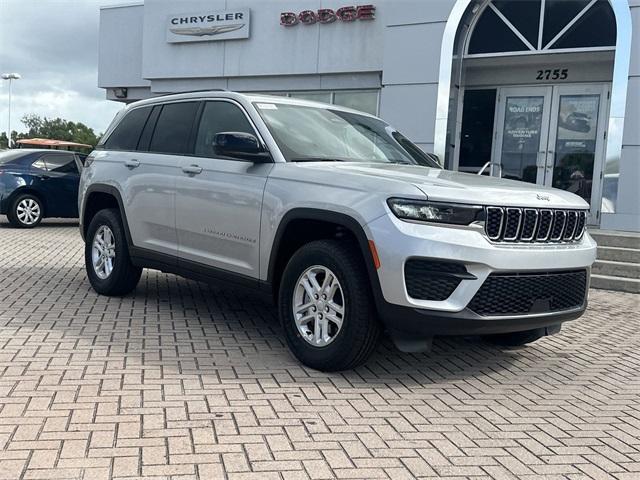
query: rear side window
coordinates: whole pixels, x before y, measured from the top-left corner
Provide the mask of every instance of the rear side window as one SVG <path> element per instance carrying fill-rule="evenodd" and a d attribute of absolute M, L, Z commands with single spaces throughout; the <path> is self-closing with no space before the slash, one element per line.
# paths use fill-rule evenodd
<path fill-rule="evenodd" d="M 172 103 L 164 105 L 157 121 L 149 149 L 149 151 L 153 152 L 173 154 L 187 154 L 191 153 L 191 147 L 190 136 L 195 117 L 199 106 L 198 102 L 186 102 L 184 103 Z"/>
<path fill-rule="evenodd" d="M 41 170 L 47 171 L 47 167 L 44 161 L 44 159 L 45 158 L 41 157 L 36 160 L 36 161 L 32 163 L 32 167 L 37 168 Z"/>
<path fill-rule="evenodd" d="M 136 150 L 140 136 L 152 107 L 143 107 L 137 108 L 127 113 L 106 141 L 104 145 L 104 149 L 115 150 L 126 150 L 131 151 Z"/>
<path fill-rule="evenodd" d="M 162 105 L 154 106 L 152 111 L 141 134 L 137 149 L 140 151 L 148 151 L 153 132 L 154 131 L 159 114 L 162 109 Z"/>
<path fill-rule="evenodd" d="M 44 160 L 48 171 L 52 172 L 72 174 L 78 174 L 78 170 L 74 154 L 48 154 L 43 156 L 40 160 Z"/>
<path fill-rule="evenodd" d="M 214 102 L 207 102 L 203 111 L 197 134 L 195 146 L 195 154 L 199 156 L 211 157 L 215 157 L 213 142 L 215 135 L 222 132 L 240 132 L 255 135 L 255 132 L 242 110 L 237 106 L 231 103 L 223 101 L 216 101 Z"/>

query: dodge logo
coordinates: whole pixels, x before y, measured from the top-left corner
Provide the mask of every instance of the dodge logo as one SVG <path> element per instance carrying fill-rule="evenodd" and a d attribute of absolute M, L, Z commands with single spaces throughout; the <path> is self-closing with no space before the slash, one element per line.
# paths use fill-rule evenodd
<path fill-rule="evenodd" d="M 311 25 L 316 23 L 325 24 L 333 23 L 338 20 L 345 22 L 352 22 L 358 20 L 374 20 L 376 7 L 372 5 L 361 5 L 359 6 L 348 6 L 340 8 L 336 11 L 326 8 L 320 9 L 316 11 L 310 10 L 304 10 L 297 14 L 293 12 L 282 12 L 280 16 L 280 24 L 287 27 L 295 26 L 300 23 L 307 25 Z"/>

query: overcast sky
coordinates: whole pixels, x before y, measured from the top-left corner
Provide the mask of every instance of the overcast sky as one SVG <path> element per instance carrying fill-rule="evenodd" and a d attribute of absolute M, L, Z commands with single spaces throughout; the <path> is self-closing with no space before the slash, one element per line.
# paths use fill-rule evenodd
<path fill-rule="evenodd" d="M 23 131 L 25 126 L 19 121 L 23 115 L 32 113 L 44 116 L 83 122 L 94 129 L 96 133 L 103 132 L 122 105 L 118 103 L 105 100 L 105 92 L 97 87 L 97 53 L 99 10 L 100 5 L 119 4 L 123 0 L 0 0 L 0 73 L 17 72 L 23 77 L 13 83 L 11 122 L 12 130 Z M 3 79 L 0 91 L 0 131 L 7 130 L 8 82 Z"/>

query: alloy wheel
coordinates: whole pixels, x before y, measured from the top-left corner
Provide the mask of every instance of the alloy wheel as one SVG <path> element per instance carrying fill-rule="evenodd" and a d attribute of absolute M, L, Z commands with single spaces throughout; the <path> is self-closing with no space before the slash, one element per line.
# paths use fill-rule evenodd
<path fill-rule="evenodd" d="M 25 198 L 19 202 L 16 208 L 16 215 L 20 222 L 26 225 L 34 225 L 39 221 L 41 213 L 41 208 L 37 201 L 31 198 Z"/>
<path fill-rule="evenodd" d="M 101 225 L 96 232 L 92 245 L 92 265 L 97 276 L 102 280 L 107 279 L 112 273 L 116 256 L 115 251 L 115 239 L 112 231 L 107 225 Z"/>
<path fill-rule="evenodd" d="M 306 269 L 299 278 L 294 289 L 292 306 L 294 318 L 298 331 L 304 340 L 315 347 L 324 347 L 333 342 L 342 329 L 346 307 L 343 290 L 337 277 L 331 270 L 324 266 L 316 265 Z"/>

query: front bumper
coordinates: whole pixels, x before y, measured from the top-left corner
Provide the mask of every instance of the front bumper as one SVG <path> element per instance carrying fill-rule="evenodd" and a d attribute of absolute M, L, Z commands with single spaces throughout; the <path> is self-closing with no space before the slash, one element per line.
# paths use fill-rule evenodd
<path fill-rule="evenodd" d="M 586 297 L 583 305 L 572 309 L 552 312 L 539 311 L 524 315 L 481 316 L 466 308 L 488 277 L 494 273 L 519 272 L 547 272 L 589 269 L 596 257 L 596 244 L 586 232 L 580 242 L 563 244 L 494 244 L 487 239 L 481 228 L 469 227 L 463 228 L 404 222 L 390 214 L 375 220 L 367 225 L 368 233 L 375 243 L 381 265 L 378 271 L 381 298 L 377 299 L 378 312 L 388 329 L 431 335 L 485 334 L 514 332 L 553 325 L 580 317 L 586 308 Z M 414 299 L 408 294 L 405 278 L 405 264 L 407 260 L 416 258 L 438 261 L 446 261 L 462 263 L 472 278 L 463 280 L 446 300 L 438 301 Z"/>
<path fill-rule="evenodd" d="M 586 311 L 587 303 L 585 296 L 585 302 L 580 308 L 558 312 L 517 316 L 507 316 L 483 317 L 467 309 L 457 312 L 446 312 L 412 308 L 395 305 L 385 302 L 378 306 L 379 315 L 393 336 L 409 337 L 413 336 L 424 337 L 458 335 L 484 335 L 517 332 L 553 326 L 571 320 L 579 318 Z"/>

